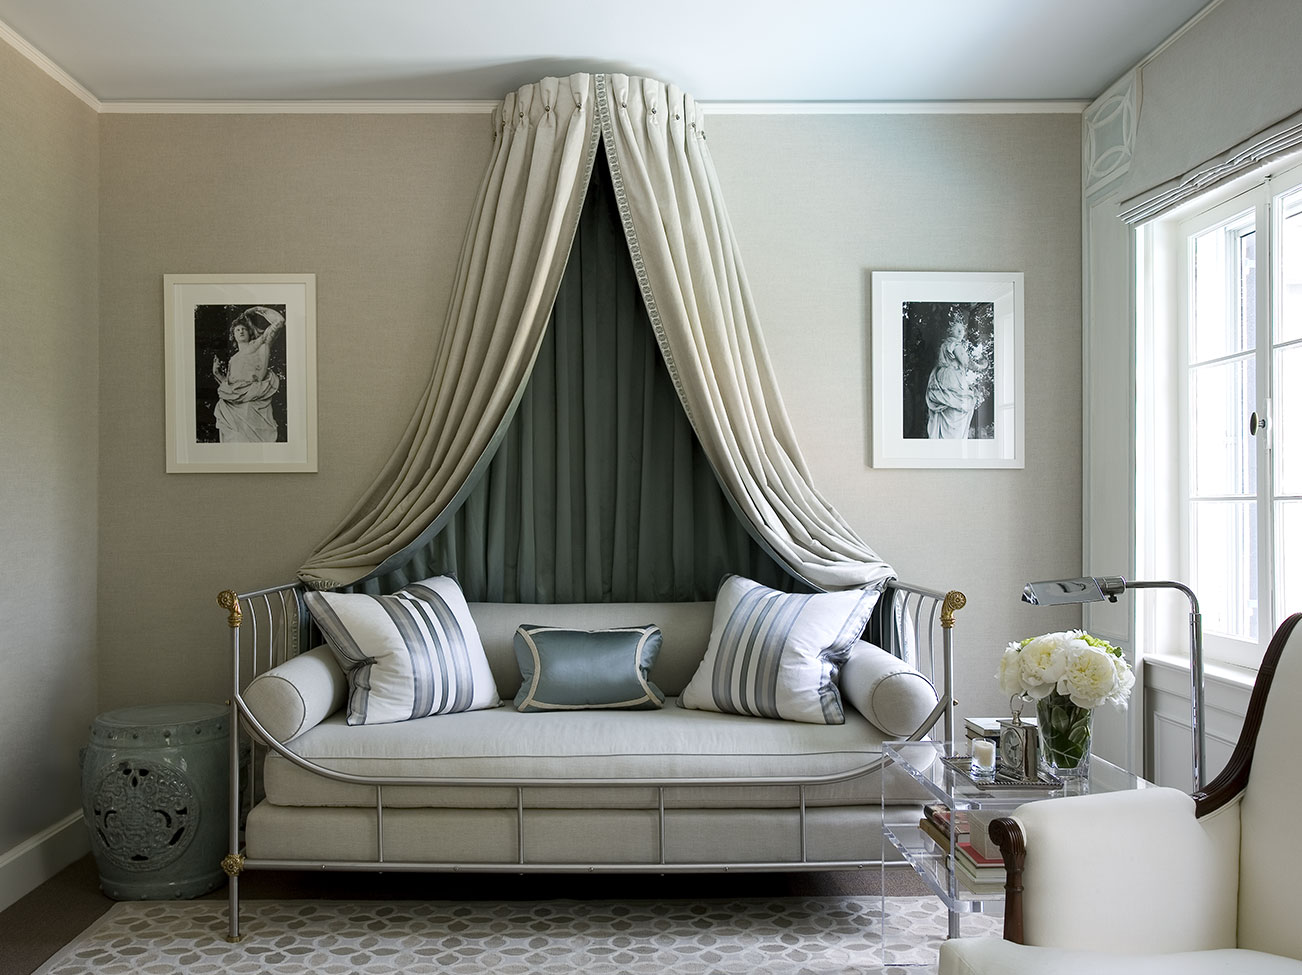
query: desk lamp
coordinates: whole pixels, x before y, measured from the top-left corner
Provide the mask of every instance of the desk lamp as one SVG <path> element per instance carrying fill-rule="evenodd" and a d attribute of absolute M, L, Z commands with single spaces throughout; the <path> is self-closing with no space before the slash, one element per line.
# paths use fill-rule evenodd
<path fill-rule="evenodd" d="M 1204 787 L 1205 731 L 1203 724 L 1203 697 L 1202 624 L 1197 598 L 1187 586 L 1173 581 L 1129 581 L 1119 576 L 1105 576 L 1028 583 L 1023 590 L 1022 600 L 1034 605 L 1078 604 L 1105 600 L 1116 602 L 1119 595 L 1128 589 L 1169 588 L 1183 592 L 1190 601 L 1191 695 L 1191 721 L 1193 741 L 1193 778 L 1196 791 Z"/>

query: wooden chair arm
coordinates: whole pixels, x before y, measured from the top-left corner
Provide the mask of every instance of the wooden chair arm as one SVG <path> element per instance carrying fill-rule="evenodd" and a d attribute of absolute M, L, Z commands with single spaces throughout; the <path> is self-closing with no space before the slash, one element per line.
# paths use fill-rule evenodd
<path fill-rule="evenodd" d="M 1025 836 L 1019 823 L 1011 817 L 999 817 L 989 823 L 989 837 L 999 846 L 1006 869 L 1004 940 L 1019 944 L 1024 944 L 1023 903 L 1023 875 L 1026 851 Z"/>

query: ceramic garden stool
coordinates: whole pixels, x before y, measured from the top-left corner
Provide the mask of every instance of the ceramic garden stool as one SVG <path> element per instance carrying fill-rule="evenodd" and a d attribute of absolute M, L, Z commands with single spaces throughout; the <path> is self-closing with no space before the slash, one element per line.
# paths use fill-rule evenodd
<path fill-rule="evenodd" d="M 94 720 L 82 761 L 82 802 L 103 892 L 117 900 L 193 898 L 213 889 L 226 879 L 220 863 L 228 845 L 228 756 L 230 721 L 228 708 L 219 705 L 187 703 L 130 707 L 102 713 Z"/>

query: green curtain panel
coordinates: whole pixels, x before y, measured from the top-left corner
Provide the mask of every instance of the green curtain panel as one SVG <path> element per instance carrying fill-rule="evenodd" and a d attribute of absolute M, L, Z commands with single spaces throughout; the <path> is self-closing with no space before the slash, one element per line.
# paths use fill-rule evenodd
<path fill-rule="evenodd" d="M 443 573 L 455 575 L 470 601 L 565 602 L 710 600 L 725 573 L 740 573 L 786 590 L 798 585 L 752 538 L 725 496 L 689 424 L 660 353 L 631 262 L 607 166 L 600 160 L 594 168 L 569 259 L 533 370 L 516 413 L 490 465 L 446 527 L 416 553 L 407 566 L 362 584 L 365 591 L 390 592 L 412 579 Z"/>

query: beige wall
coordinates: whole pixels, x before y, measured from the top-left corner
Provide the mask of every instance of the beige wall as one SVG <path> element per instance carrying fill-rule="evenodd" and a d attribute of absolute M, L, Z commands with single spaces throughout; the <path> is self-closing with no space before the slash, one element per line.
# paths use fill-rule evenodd
<path fill-rule="evenodd" d="M 479 116 L 108 116 L 102 116 L 101 653 L 101 704 L 224 696 L 224 627 L 213 597 L 223 587 L 246 589 L 292 580 L 295 567 L 342 516 L 395 443 L 427 377 L 469 208 L 491 146 L 487 119 Z M 966 590 L 972 604 L 962 617 L 964 708 L 1004 713 L 992 676 L 997 652 L 1010 638 L 1047 628 L 1048 616 L 1025 614 L 1016 598 L 1030 575 L 1070 574 L 1080 562 L 1080 390 L 1079 117 L 1078 116 L 739 116 L 714 119 L 709 135 L 787 403 L 818 483 L 862 534 L 911 581 Z M 1027 469 L 1023 471 L 883 471 L 867 467 L 869 273 L 890 269 L 1024 270 L 1027 284 Z M 305 270 L 317 273 L 321 459 L 320 474 L 167 475 L 163 473 L 162 274 Z"/>
<path fill-rule="evenodd" d="M 970 603 L 958 617 L 956 679 L 961 713 L 1008 714 L 1008 703 L 994 680 L 998 655 L 1009 640 L 1079 623 L 1079 611 L 1035 609 L 1019 602 L 1025 581 L 1077 575 L 1081 554 L 1079 115 L 737 116 L 711 120 L 708 136 L 782 393 L 816 483 L 864 538 L 908 581 L 965 592 Z M 912 470 L 871 468 L 870 276 L 873 270 L 1023 271 L 1025 278 L 1026 465 L 1024 470 Z"/>
<path fill-rule="evenodd" d="M 248 590 L 293 580 L 296 568 L 343 516 L 389 456 L 427 381 L 465 227 L 492 141 L 487 115 L 103 115 L 101 125 L 102 194 L 100 641 L 101 706 L 110 707 L 139 702 L 224 699 L 228 677 L 224 616 L 214 601 L 221 588 Z M 162 277 L 164 273 L 313 272 L 317 277 L 319 474 L 165 474 Z"/>
<path fill-rule="evenodd" d="M 52 826 L 80 807 L 78 752 L 96 708 L 97 386 L 97 122 L 96 113 L 5 44 L 0 43 L 0 418 L 0 520 L 0 544 L 6 568 L 0 598 L 0 720 L 0 782 L 0 854 Z"/>

